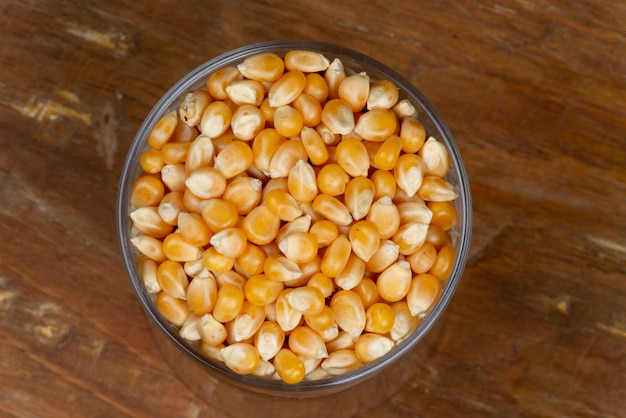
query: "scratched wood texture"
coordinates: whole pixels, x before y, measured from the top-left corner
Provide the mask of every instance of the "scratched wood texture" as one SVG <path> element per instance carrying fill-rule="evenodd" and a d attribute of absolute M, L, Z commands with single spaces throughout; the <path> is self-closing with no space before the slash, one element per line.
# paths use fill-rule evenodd
<path fill-rule="evenodd" d="M 626 410 L 626 5 L 622 0 L 397 1 L 183 1 L 5 0 L 0 3 L 0 411 L 4 417 L 184 417 L 223 416 L 223 406 L 204 402 L 185 386 L 159 353 L 123 270 L 115 233 L 115 202 L 121 166 L 136 130 L 158 98 L 191 69 L 222 52 L 253 42 L 275 39 L 315 39 L 352 47 L 393 67 L 425 93 L 451 127 L 466 162 L 474 197 L 474 234 L 468 267 L 449 309 L 404 365 L 410 379 L 381 404 L 358 411 L 360 417 L 620 417 Z M 310 416 L 324 416 L 321 407 Z"/>

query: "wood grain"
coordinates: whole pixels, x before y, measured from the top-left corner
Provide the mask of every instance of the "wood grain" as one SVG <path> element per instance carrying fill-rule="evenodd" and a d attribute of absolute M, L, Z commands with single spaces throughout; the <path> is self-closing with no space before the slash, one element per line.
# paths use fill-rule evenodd
<path fill-rule="evenodd" d="M 200 64 L 228 50 L 254 42 L 276 39 L 313 39 L 349 46 L 395 68 L 428 97 L 449 125 L 463 154 L 472 187 L 475 229 L 467 270 L 444 317 L 401 365 L 406 381 L 377 406 L 354 405 L 355 416 L 368 417 L 527 417 L 620 417 L 626 409 L 626 262 L 626 3 L 618 1 L 528 1 L 472 2 L 439 0 L 426 2 L 288 1 L 93 1 L 7 0 L 0 4 L 0 216 L 0 415 L 8 417 L 167 417 L 240 416 L 239 410 L 205 402 L 181 382 L 175 369 L 163 359 L 124 273 L 116 237 L 115 204 L 121 167 L 135 133 L 152 106 L 180 78 Z M 323 403 L 309 403 L 310 416 L 323 416 Z"/>

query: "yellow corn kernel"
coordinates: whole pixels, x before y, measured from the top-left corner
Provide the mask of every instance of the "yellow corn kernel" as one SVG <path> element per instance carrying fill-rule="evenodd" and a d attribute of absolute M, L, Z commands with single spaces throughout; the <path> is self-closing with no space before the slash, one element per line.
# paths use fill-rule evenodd
<path fill-rule="evenodd" d="M 319 103 L 325 102 L 328 97 L 329 92 L 328 85 L 325 80 L 323 76 L 317 73 L 310 73 L 306 75 L 306 83 L 305 88 L 303 92 L 311 96 L 316 99 Z"/>
<path fill-rule="evenodd" d="M 209 199 L 221 196 L 226 188 L 226 179 L 220 170 L 212 167 L 203 167 L 191 172 L 185 183 L 190 192 L 201 199 Z"/>
<path fill-rule="evenodd" d="M 308 127 L 312 128 L 318 125 L 321 121 L 322 106 L 320 102 L 312 96 L 303 92 L 293 101 L 292 106 L 302 117 L 304 127 Z"/>
<path fill-rule="evenodd" d="M 163 291 L 172 297 L 181 299 L 185 299 L 189 283 L 189 279 L 180 263 L 170 260 L 166 260 L 160 264 L 157 269 L 157 279 L 160 286 Z"/>
<path fill-rule="evenodd" d="M 274 127 L 279 134 L 285 137 L 295 137 L 300 133 L 304 125 L 304 120 L 302 115 L 293 107 L 289 105 L 284 105 L 276 108 L 273 121 Z"/>
<path fill-rule="evenodd" d="M 417 194 L 420 198 L 429 201 L 442 202 L 454 200 L 458 197 L 458 193 L 453 185 L 440 177 L 426 175 L 428 176 L 424 176 L 423 181 L 420 186 Z"/>
<path fill-rule="evenodd" d="M 262 323 L 254 337 L 254 344 L 256 347 L 262 360 L 267 361 L 273 358 L 281 349 L 284 343 L 285 337 L 285 333 L 277 323 L 273 321 L 266 320 Z"/>
<path fill-rule="evenodd" d="M 440 280 L 431 274 L 426 273 L 416 275 L 412 280 L 408 293 L 406 297 L 407 304 L 412 315 L 421 317 L 427 313 L 432 308 L 439 298 L 441 293 L 441 285 Z"/>
<path fill-rule="evenodd" d="M 333 339 L 326 342 L 327 351 L 330 353 L 335 351 L 347 349 L 351 350 L 354 349 L 354 345 L 357 339 L 345 331 L 339 331 L 337 336 Z"/>
<path fill-rule="evenodd" d="M 330 376 L 321 369 L 320 365 L 322 360 L 321 358 L 316 359 L 314 358 L 307 358 L 300 356 L 299 357 L 302 362 L 303 362 L 305 369 L 305 378 L 309 380 L 311 379 L 310 374 L 317 370 L 322 370 L 322 372 L 328 377 Z"/>
<path fill-rule="evenodd" d="M 241 80 L 235 80 L 226 86 L 226 92 L 230 100 L 238 106 L 247 105 L 259 106 L 264 98 L 265 96 L 265 88 L 262 83 L 256 80 L 246 79 Z"/>
<path fill-rule="evenodd" d="M 130 213 L 130 217 L 133 222 L 133 224 L 137 229 L 146 234 L 156 238 L 162 238 L 169 234 L 172 230 L 173 226 L 163 221 L 158 211 L 158 208 L 154 206 L 145 206 L 134 210 Z"/>
<path fill-rule="evenodd" d="M 288 175 L 287 182 L 289 193 L 299 202 L 312 202 L 318 193 L 318 189 L 316 180 L 316 176 L 313 168 L 309 163 L 303 160 L 298 160 L 298 161 Z"/>
<path fill-rule="evenodd" d="M 372 204 L 366 218 L 366 220 L 374 223 L 378 228 L 381 239 L 385 240 L 391 238 L 397 231 L 400 225 L 400 215 L 397 207 L 393 202 L 390 197 L 384 196 Z"/>
<path fill-rule="evenodd" d="M 416 153 L 421 149 L 426 139 L 426 134 L 424 126 L 415 118 L 411 117 L 406 117 L 402 119 L 399 135 L 403 144 L 402 149 L 404 152 L 409 154 Z"/>
<path fill-rule="evenodd" d="M 435 260 L 428 272 L 429 273 L 441 280 L 445 280 L 448 279 L 453 269 L 456 255 L 455 249 L 448 245 L 443 245 L 438 252 Z"/>
<path fill-rule="evenodd" d="M 329 306 L 322 304 L 322 309 L 318 313 L 314 314 L 304 314 L 303 316 L 306 324 L 312 329 L 318 332 L 322 332 L 330 327 L 334 324 L 334 312 Z"/>
<path fill-rule="evenodd" d="M 216 70 L 209 75 L 207 79 L 207 88 L 210 94 L 217 100 L 224 100 L 228 98 L 225 87 L 234 81 L 243 79 L 243 75 L 236 66 L 227 66 Z"/>
<path fill-rule="evenodd" d="M 338 323 L 333 322 L 330 327 L 327 328 L 321 331 L 319 331 L 319 333 L 325 343 L 334 340 L 339 334 L 339 328 L 337 324 Z"/>
<path fill-rule="evenodd" d="M 355 128 L 355 121 L 351 106 L 346 102 L 340 99 L 333 99 L 326 102 L 322 110 L 321 120 L 328 129 L 334 134 L 347 135 Z"/>
<path fill-rule="evenodd" d="M 202 259 L 203 263 L 206 268 L 212 272 L 220 273 L 231 270 L 234 265 L 234 259 L 226 256 L 220 253 L 213 247 L 209 247 L 203 252 Z"/>
<path fill-rule="evenodd" d="M 329 353 L 329 357 L 322 361 L 321 366 L 325 371 L 334 376 L 346 374 L 359 368 L 362 363 L 356 355 L 354 350 L 350 349 L 341 349 Z"/>
<path fill-rule="evenodd" d="M 131 238 L 130 240 L 134 247 L 138 249 L 143 255 L 157 262 L 165 261 L 166 257 L 163 251 L 163 246 L 162 242 L 158 239 L 148 235 L 138 235 Z"/>
<path fill-rule="evenodd" d="M 335 58 L 329 65 L 324 74 L 324 79 L 328 87 L 328 96 L 330 99 L 334 99 L 338 98 L 338 90 L 341 83 L 347 76 L 344 66 L 342 62 L 339 58 Z"/>
<path fill-rule="evenodd" d="M 236 373 L 246 375 L 252 373 L 258 366 L 260 359 L 257 349 L 251 344 L 243 342 L 236 342 L 238 343 L 231 344 L 225 347 L 222 351 L 222 355 L 224 360 L 224 364 Z"/>
<path fill-rule="evenodd" d="M 389 337 L 374 333 L 365 333 L 358 338 L 355 344 L 355 354 L 360 361 L 364 363 L 370 363 L 377 360 L 389 352 L 396 345 Z"/>
<path fill-rule="evenodd" d="M 382 143 L 375 154 L 373 164 L 379 169 L 388 170 L 392 170 L 395 166 L 401 152 L 402 145 L 402 141 L 398 135 L 392 135 Z"/>
<path fill-rule="evenodd" d="M 250 277 L 246 282 L 244 289 L 244 294 L 247 301 L 256 306 L 264 306 L 273 303 L 284 288 L 284 284 L 278 281 L 270 280 L 263 274 L 257 274 Z"/>
<path fill-rule="evenodd" d="M 340 328 L 356 338 L 363 332 L 366 320 L 365 311 L 362 300 L 358 294 L 351 290 L 340 290 L 333 295 L 330 303 L 330 307 L 334 312 L 336 322 Z"/>
<path fill-rule="evenodd" d="M 418 199 L 410 201 L 398 203 L 397 206 L 400 217 L 400 222 L 402 225 L 414 222 L 429 224 L 431 223 L 433 217 L 433 213 L 424 202 Z"/>
<path fill-rule="evenodd" d="M 429 137 L 425 142 L 419 151 L 420 156 L 424 162 L 424 175 L 432 175 L 443 178 L 446 176 L 450 168 L 450 156 L 446 147 L 443 143 L 437 140 L 433 137 Z"/>
<path fill-rule="evenodd" d="M 332 243 L 338 235 L 338 229 L 336 225 L 331 221 L 323 219 L 312 224 L 309 230 L 310 233 L 315 236 L 318 244 L 318 248 L 322 248 L 326 247 Z"/>
<path fill-rule="evenodd" d="M 301 132 L 301 140 L 305 149 L 309 159 L 313 165 L 322 165 L 329 159 L 329 153 L 327 147 L 319 133 L 313 128 L 305 126 Z"/>
<path fill-rule="evenodd" d="M 272 82 L 280 78 L 284 71 L 285 65 L 282 58 L 273 52 L 264 52 L 247 57 L 237 67 L 243 76 L 250 79 L 266 82 Z"/>
<path fill-rule="evenodd" d="M 210 239 L 210 243 L 220 254 L 233 259 L 240 256 L 244 252 L 247 245 L 247 235 L 241 228 L 233 227 L 225 228 L 214 234 Z"/>
<path fill-rule="evenodd" d="M 290 350 L 297 355 L 304 358 L 310 358 L 319 359 L 328 357 L 328 353 L 324 342 L 318 333 L 307 326 L 298 326 L 291 331 L 288 340 L 288 345 Z"/>
<path fill-rule="evenodd" d="M 432 243 L 435 247 L 438 250 L 448 243 L 450 240 L 450 235 L 445 231 L 438 225 L 430 225 L 427 232 L 426 241 Z"/>
<path fill-rule="evenodd" d="M 313 276 L 321 271 L 321 256 L 317 253 L 314 258 L 310 261 L 305 263 L 299 263 L 299 266 L 302 272 L 302 276 L 300 278 L 293 281 L 285 282 L 285 286 L 296 287 L 300 287 L 305 286 L 308 282 Z"/>
<path fill-rule="evenodd" d="M 261 180 L 247 176 L 241 176 L 230 181 L 227 185 L 222 197 L 222 199 L 232 204 L 236 208 L 239 215 L 247 215 L 252 209 L 258 205 L 261 199 L 262 185 Z"/>
<path fill-rule="evenodd" d="M 349 290 L 354 288 L 363 278 L 365 271 L 365 262 L 359 256 L 354 253 L 351 253 L 347 263 L 343 270 L 334 278 L 335 283 L 340 289 Z"/>
<path fill-rule="evenodd" d="M 346 187 L 344 197 L 344 203 L 349 210 L 352 216 L 355 221 L 365 218 L 368 213 L 369 212 L 374 199 L 375 189 L 374 183 L 367 177 L 355 177 L 349 181 Z"/>
<path fill-rule="evenodd" d="M 249 241 L 257 245 L 264 245 L 274 240 L 280 227 L 280 219 L 271 212 L 267 206 L 262 205 L 255 208 L 246 215 L 242 223 L 241 227 L 246 234 Z"/>
<path fill-rule="evenodd" d="M 287 177 L 296 164 L 300 160 L 307 160 L 308 157 L 305 148 L 301 141 L 294 139 L 290 139 L 280 144 L 272 156 L 269 165 L 269 175 L 273 178 L 280 178 Z"/>
<path fill-rule="evenodd" d="M 285 296 L 290 306 L 297 311 L 305 315 L 316 315 L 321 312 L 325 305 L 324 296 L 320 290 L 311 286 L 305 286 L 303 287 L 295 288 L 286 294 Z"/>
<path fill-rule="evenodd" d="M 170 142 L 190 142 L 197 137 L 199 133 L 198 129 L 194 126 L 190 126 L 185 123 L 178 123 L 175 128 L 173 133 L 170 139 Z"/>
<path fill-rule="evenodd" d="M 397 103 L 392 109 L 398 118 L 401 119 L 407 117 L 418 118 L 418 112 L 414 105 L 407 99 L 400 99 Z"/>
<path fill-rule="evenodd" d="M 189 126 L 194 126 L 199 123 L 206 108 L 212 100 L 211 96 L 207 91 L 201 90 L 194 90 L 187 93 L 183 98 L 179 106 L 179 115 L 181 120 L 185 122 Z"/>
<path fill-rule="evenodd" d="M 160 118 L 151 130 L 147 138 L 148 145 L 156 150 L 160 150 L 171 138 L 175 130 L 179 120 L 176 111 L 172 111 L 167 113 Z"/>
<path fill-rule="evenodd" d="M 149 206 L 157 206 L 165 194 L 165 187 L 162 181 L 157 177 L 150 175 L 142 175 L 137 179 L 133 185 L 130 196 L 130 203 L 134 208 Z"/>
<path fill-rule="evenodd" d="M 156 261 L 144 256 L 143 258 L 142 256 L 138 265 L 138 271 L 144 285 L 147 291 L 154 294 L 161 291 L 160 285 L 157 278 L 157 269 L 158 265 Z"/>
<path fill-rule="evenodd" d="M 397 188 L 396 180 L 394 176 L 391 172 L 384 170 L 376 170 L 369 176 L 370 180 L 374 183 L 375 189 L 374 200 L 378 200 L 384 196 L 389 196 L 391 199 L 396 193 L 396 186 Z"/>
<path fill-rule="evenodd" d="M 286 348 L 282 348 L 276 355 L 274 358 L 274 365 L 279 376 L 286 384 L 296 384 L 303 380 L 305 376 L 305 368 L 301 359 L 290 350 Z"/>
<path fill-rule="evenodd" d="M 248 144 L 242 141 L 235 140 L 225 146 L 215 157 L 214 164 L 214 168 L 220 171 L 226 179 L 232 178 L 246 171 L 253 164 L 253 154 L 252 150 Z"/>
<path fill-rule="evenodd" d="M 395 318 L 395 312 L 389 304 L 381 302 L 378 302 L 373 304 L 366 309 L 366 320 L 365 331 L 378 334 L 385 334 L 391 331 Z"/>
<path fill-rule="evenodd" d="M 448 231 L 456 226 L 458 222 L 458 215 L 455 207 L 453 203 L 449 201 L 440 202 L 430 201 L 425 205 L 431 210 L 432 214 L 431 224 L 439 225 L 444 231 Z"/>
<path fill-rule="evenodd" d="M 178 232 L 181 233 L 186 242 L 194 246 L 201 247 L 206 246 L 211 239 L 212 233 L 200 215 L 195 213 L 185 212 L 181 212 L 178 217 Z"/>
<path fill-rule="evenodd" d="M 198 276 L 192 279 L 187 287 L 186 298 L 187 303 L 190 310 L 197 315 L 203 315 L 213 311 L 217 298 L 217 282 L 212 274 Z"/>
<path fill-rule="evenodd" d="M 199 125 L 199 129 L 202 134 L 210 138 L 216 138 L 225 134 L 230 127 L 233 114 L 233 109 L 223 101 L 215 101 L 208 105 L 203 114 Z"/>
<path fill-rule="evenodd" d="M 377 302 L 379 298 L 378 289 L 375 281 L 368 277 L 364 277 L 352 290 L 358 294 L 362 301 L 363 305 L 366 310 L 370 308 L 373 304 Z"/>
<path fill-rule="evenodd" d="M 349 259 L 352 249 L 351 244 L 348 238 L 345 234 L 340 234 L 329 246 L 326 250 L 322 258 L 321 265 L 321 272 L 327 276 L 333 278 L 337 276 L 345 267 Z"/>
<path fill-rule="evenodd" d="M 317 185 L 321 193 L 331 196 L 338 196 L 343 194 L 350 179 L 350 177 L 342 167 L 337 164 L 331 163 L 322 166 L 317 175 Z"/>
<path fill-rule="evenodd" d="M 342 138 L 341 134 L 334 133 L 323 123 L 321 123 L 314 128 L 318 133 L 322 139 L 324 143 L 328 146 L 329 154 L 329 158 L 328 162 L 332 163 L 336 163 L 336 159 L 334 159 L 334 146 L 340 142 Z"/>
<path fill-rule="evenodd" d="M 258 246 L 251 243 L 247 243 L 246 247 L 241 255 L 238 256 L 235 260 L 234 268 L 239 272 L 247 276 L 253 276 L 262 273 L 265 259 L 266 257 L 265 252 Z"/>
<path fill-rule="evenodd" d="M 328 194 L 323 193 L 320 194 L 313 200 L 312 205 L 313 210 L 327 219 L 332 221 L 339 225 L 350 225 L 352 222 L 352 216 L 348 208 L 338 199 Z"/>
<path fill-rule="evenodd" d="M 395 114 L 391 111 L 386 109 L 379 108 L 371 110 L 362 114 L 355 126 L 354 131 L 365 140 L 376 142 L 382 142 L 393 136 L 397 129 L 397 122 Z"/>
<path fill-rule="evenodd" d="M 366 269 L 373 273 L 379 273 L 383 271 L 392 264 L 397 261 L 400 255 L 400 246 L 390 239 L 381 240 L 381 241 L 377 250 L 366 264 Z"/>
<path fill-rule="evenodd" d="M 411 269 L 415 274 L 424 273 L 428 272 L 435 262 L 437 255 L 437 250 L 432 243 L 428 242 L 424 242 L 415 252 L 407 256 L 406 260 L 409 262 Z"/>
<path fill-rule="evenodd" d="M 231 328 L 232 339 L 236 342 L 245 341 L 252 338 L 265 320 L 265 311 L 263 307 L 254 305 L 247 301 L 244 301 L 241 310 L 232 322 L 232 330 Z"/>
<path fill-rule="evenodd" d="M 212 346 L 217 346 L 226 341 L 227 335 L 226 327 L 222 323 L 215 319 L 211 313 L 207 313 L 202 315 L 201 315 L 198 321 L 197 326 L 198 333 L 202 342 L 207 345 Z"/>
<path fill-rule="evenodd" d="M 287 299 L 286 295 L 294 290 L 292 289 L 284 289 L 279 295 L 276 301 L 276 321 L 284 332 L 289 332 L 299 325 L 302 319 L 302 313 L 292 308 Z"/>
<path fill-rule="evenodd" d="M 348 235 L 351 244 L 352 250 L 357 256 L 365 262 L 369 261 L 378 249 L 380 242 L 380 236 L 378 228 L 373 222 L 366 220 L 358 221 L 351 225 Z"/>
<path fill-rule="evenodd" d="M 192 141 L 189 148 L 185 166 L 186 173 L 190 173 L 202 168 L 212 166 L 215 153 L 215 147 L 211 138 L 204 134 L 200 134 Z"/>
<path fill-rule="evenodd" d="M 245 141 L 252 140 L 265 126 L 265 119 L 259 108 L 252 105 L 245 104 L 240 106 L 235 110 L 231 119 L 231 127 L 233 135 L 238 139 Z"/>
<path fill-rule="evenodd" d="M 161 292 L 156 295 L 155 306 L 163 318 L 175 326 L 181 327 L 191 314 L 186 302 L 181 299 L 173 297 L 164 292 Z"/>
<path fill-rule="evenodd" d="M 332 279 L 321 272 L 317 272 L 311 276 L 306 285 L 306 286 L 315 288 L 319 290 L 324 298 L 329 297 L 334 291 L 334 283 Z"/>
<path fill-rule="evenodd" d="M 413 222 L 401 225 L 397 232 L 393 235 L 392 239 L 399 247 L 400 254 L 405 255 L 409 255 L 416 251 L 425 241 L 428 233 L 428 226 L 429 225 L 417 222 Z"/>
<path fill-rule="evenodd" d="M 267 256 L 264 263 L 264 273 L 269 280 L 281 282 L 286 282 L 300 278 L 303 274 L 298 264 L 294 261 L 281 254 L 273 254 Z"/>
<path fill-rule="evenodd" d="M 284 65 L 287 70 L 298 70 L 307 73 L 316 73 L 324 71 L 327 69 L 330 63 L 328 59 L 322 54 L 318 52 L 305 50 L 289 50 L 284 57 Z"/>
<path fill-rule="evenodd" d="M 278 79 L 271 86 L 268 93 L 269 103 L 271 107 L 277 108 L 281 106 L 289 104 L 295 100 L 300 95 L 304 89 L 306 84 L 306 76 L 300 70 L 292 70 L 286 72 Z"/>
<path fill-rule="evenodd" d="M 183 262 L 194 261 L 202 257 L 202 252 L 199 246 L 187 242 L 181 233 L 173 233 L 164 238 L 162 247 L 164 255 L 169 259 L 174 261 Z"/>
<path fill-rule="evenodd" d="M 149 148 L 140 155 L 139 163 L 143 171 L 149 174 L 156 174 L 160 172 L 165 163 L 164 162 L 161 153 L 161 151 L 153 148 Z"/>
<path fill-rule="evenodd" d="M 266 122 L 266 129 L 273 129 L 273 125 L 275 110 L 275 108 L 271 107 L 269 103 L 269 98 L 265 97 L 261 103 L 259 109 L 263 117 Z"/>
<path fill-rule="evenodd" d="M 242 290 L 236 285 L 227 283 L 219 288 L 213 314 L 214 318 L 218 321 L 224 323 L 228 322 L 234 319 L 242 308 L 244 300 L 244 295 Z"/>
<path fill-rule="evenodd" d="M 184 163 L 186 159 L 191 142 L 177 142 L 169 142 L 162 147 L 161 151 L 162 161 L 166 164 L 175 164 Z"/>
<path fill-rule="evenodd" d="M 367 101 L 367 109 L 371 111 L 377 109 L 390 109 L 395 106 L 399 98 L 399 91 L 397 86 L 389 80 L 379 80 L 371 85 L 369 95 Z"/>
<path fill-rule="evenodd" d="M 253 163 L 256 167 L 267 175 L 269 175 L 270 165 L 271 159 L 278 148 L 282 143 L 286 141 L 286 138 L 278 134 L 278 132 L 273 128 L 265 128 L 257 134 L 252 143 L 252 149 L 254 158 Z"/>
<path fill-rule="evenodd" d="M 399 342 L 412 333 L 417 327 L 420 321 L 419 317 L 412 315 L 406 301 L 404 300 L 390 304 L 394 312 L 394 322 L 389 334 L 393 341 Z"/>
<path fill-rule="evenodd" d="M 406 193 L 408 197 L 413 197 L 421 187 L 424 176 L 423 171 L 423 161 L 417 154 L 403 154 L 398 158 L 396 166 L 394 168 L 394 174 L 396 178 L 397 186 Z"/>
<path fill-rule="evenodd" d="M 163 198 L 160 202 L 157 210 L 162 220 L 166 223 L 170 225 L 176 225 L 178 221 L 178 215 L 182 212 L 186 210 L 185 205 L 183 199 L 183 193 L 177 192 L 168 192 Z"/>
<path fill-rule="evenodd" d="M 350 75 L 343 79 L 339 85 L 337 93 L 339 98 L 347 102 L 351 107 L 353 112 L 358 112 L 364 109 L 367 103 L 368 95 L 369 97 L 370 83 L 369 76 L 364 72 Z"/>
<path fill-rule="evenodd" d="M 165 186 L 171 191 L 177 191 L 182 192 L 185 190 L 187 177 L 189 176 L 185 170 L 185 165 L 181 163 L 177 164 L 166 164 L 161 170 L 161 179 Z"/>
<path fill-rule="evenodd" d="M 350 176 L 355 177 L 364 176 L 362 177 L 367 177 L 370 166 L 370 161 L 368 152 L 363 142 L 353 137 L 347 137 L 337 144 L 335 155 L 337 162 Z"/>
<path fill-rule="evenodd" d="M 198 324 L 200 319 L 201 318 L 193 313 L 192 312 L 181 327 L 179 331 L 180 336 L 185 339 L 189 341 L 200 341 L 201 339 L 198 329 Z"/>
<path fill-rule="evenodd" d="M 277 188 L 269 191 L 264 198 L 264 204 L 272 214 L 281 220 L 288 221 L 292 221 L 302 215 L 302 211 L 294 197 L 284 190 L 279 188 Z"/>
<path fill-rule="evenodd" d="M 238 215 L 237 208 L 231 203 L 225 200 L 218 198 L 212 198 L 203 202 L 202 206 L 201 215 L 204 221 L 213 232 L 218 232 L 225 228 L 234 227 L 238 221 Z"/>
<path fill-rule="evenodd" d="M 394 263 L 380 273 L 376 281 L 380 298 L 390 302 L 397 302 L 407 295 L 412 278 L 412 274 L 409 263 L 405 259 Z"/>
<path fill-rule="evenodd" d="M 278 244 L 278 246 L 282 253 L 289 259 L 297 263 L 307 263 L 312 261 L 317 256 L 318 250 L 317 240 L 316 240 L 315 236 L 307 232 L 292 232 L 281 238 Z"/>

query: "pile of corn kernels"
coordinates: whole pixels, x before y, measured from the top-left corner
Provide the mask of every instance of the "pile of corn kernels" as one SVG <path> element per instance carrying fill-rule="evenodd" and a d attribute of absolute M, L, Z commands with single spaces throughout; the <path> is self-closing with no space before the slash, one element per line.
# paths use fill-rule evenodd
<path fill-rule="evenodd" d="M 209 75 L 205 87 L 186 93 L 177 110 L 163 115 L 152 129 L 139 162 L 143 171 L 133 185 L 131 196 L 132 243 L 140 254 L 138 269 L 147 291 L 155 295 L 155 306 L 165 319 L 178 328 L 182 337 L 197 344 L 203 354 L 238 373 L 276 379 L 292 384 L 344 374 L 382 357 L 413 332 L 441 295 L 442 282 L 450 276 L 455 258 L 450 232 L 458 222 L 453 200 L 459 195 L 446 178 L 451 162 L 445 145 L 425 132 L 414 106 L 400 96 L 398 87 L 390 80 L 371 80 L 368 74 L 344 68 L 342 61 L 313 51 L 293 50 L 282 56 L 269 52 L 248 57 L 238 65 L 221 68 Z"/>

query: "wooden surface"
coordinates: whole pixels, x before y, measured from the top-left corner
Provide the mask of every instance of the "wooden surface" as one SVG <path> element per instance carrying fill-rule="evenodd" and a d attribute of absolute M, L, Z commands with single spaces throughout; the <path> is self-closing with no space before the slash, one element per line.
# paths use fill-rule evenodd
<path fill-rule="evenodd" d="M 313 39 L 341 44 L 371 55 L 404 75 L 427 96 L 450 126 L 464 157 L 472 187 L 474 207 L 473 240 L 467 270 L 446 313 L 402 367 L 410 377 L 386 402 L 356 411 L 360 417 L 620 417 L 626 409 L 626 3 L 622 1 L 382 1 L 136 1 L 7 0 L 0 3 L 0 388 L 0 417 L 189 417 L 222 416 L 223 406 L 207 404 L 186 387 L 160 355 L 123 270 L 116 237 L 115 202 L 121 168 L 132 138 L 156 100 L 191 69 L 223 52 L 250 43 L 274 39 Z M 310 408 L 311 416 L 324 416 L 323 408 Z"/>

